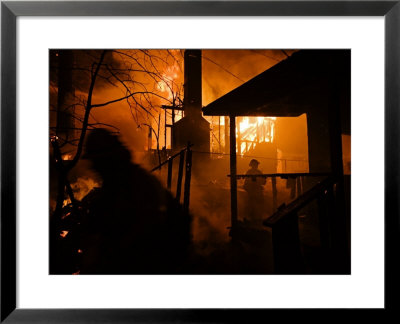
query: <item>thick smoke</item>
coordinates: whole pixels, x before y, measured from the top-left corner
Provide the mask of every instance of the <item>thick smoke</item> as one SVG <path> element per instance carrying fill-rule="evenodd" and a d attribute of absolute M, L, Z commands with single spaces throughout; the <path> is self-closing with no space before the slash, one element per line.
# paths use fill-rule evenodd
<path fill-rule="evenodd" d="M 125 96 L 131 91 L 147 92 L 152 94 L 135 96 L 136 102 L 129 99 L 114 102 L 104 106 L 93 108 L 91 116 L 91 123 L 107 128 L 118 133 L 125 146 L 131 151 L 134 162 L 148 169 L 154 166 L 147 158 L 149 125 L 153 126 L 160 139 L 160 150 L 163 145 L 163 125 L 157 130 L 157 123 L 163 124 L 163 111 L 159 106 L 171 104 L 171 93 L 183 100 L 183 65 L 182 52 L 178 50 L 167 51 L 159 50 L 140 51 L 136 50 L 117 50 L 107 53 L 105 63 L 114 73 L 118 73 L 119 80 L 112 76 L 109 71 L 104 70 L 96 82 L 92 100 L 93 104 L 106 103 Z M 207 162 L 201 165 L 201 172 L 194 172 L 192 180 L 190 207 L 193 218 L 192 237 L 202 252 L 208 253 L 222 243 L 229 241 L 230 211 L 229 160 L 228 155 L 212 156 L 213 162 L 208 165 Z M 291 55 L 293 51 L 267 50 L 202 50 L 203 106 L 232 90 Z M 102 51 L 84 51 L 74 50 L 75 63 L 74 76 L 75 95 L 79 104 L 84 103 L 90 83 L 90 70 Z M 99 185 L 99 181 L 89 170 L 90 166 L 81 161 L 70 175 L 70 180 L 79 198 L 91 187 Z M 57 57 L 54 50 L 51 54 L 51 102 L 56 102 L 57 88 Z M 285 139 L 278 138 L 278 144 L 290 155 L 302 154 L 306 156 L 306 152 L 291 152 L 291 148 L 298 149 L 299 145 L 285 144 Z M 303 124 L 291 123 L 290 127 L 294 135 L 303 139 L 307 132 Z M 245 214 L 244 206 L 245 194 L 239 181 L 238 201 L 240 218 Z M 246 173 L 250 158 L 238 157 L 238 173 Z M 166 166 L 160 172 L 153 173 L 166 185 Z M 83 116 L 84 106 L 78 105 L 76 109 L 77 116 Z M 173 181 L 176 181 L 177 172 L 175 163 Z M 277 122 L 277 127 L 284 127 L 285 122 Z M 124 81 L 130 88 L 126 89 L 120 81 Z M 285 184 L 277 184 L 285 191 Z M 177 187 L 174 182 L 172 192 Z M 289 137 L 286 142 L 291 143 Z"/>

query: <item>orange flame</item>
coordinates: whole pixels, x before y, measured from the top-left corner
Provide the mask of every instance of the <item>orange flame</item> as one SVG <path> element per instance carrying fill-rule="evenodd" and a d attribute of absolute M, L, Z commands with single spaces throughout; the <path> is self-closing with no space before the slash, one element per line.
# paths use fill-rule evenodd
<path fill-rule="evenodd" d="M 68 235 L 69 231 L 63 230 L 62 232 L 61 230 L 60 237 L 64 238 Z"/>
<path fill-rule="evenodd" d="M 156 83 L 159 89 L 166 97 L 169 101 L 173 101 L 173 93 L 176 89 L 175 82 L 179 75 L 179 66 L 175 63 L 174 65 L 167 67 L 163 74 L 162 75 L 162 80 Z"/>
<path fill-rule="evenodd" d="M 236 149 L 241 154 L 245 154 L 248 150 L 254 146 L 259 143 L 268 142 L 272 143 L 274 141 L 274 137 L 275 123 L 276 117 L 238 117 L 238 125 L 236 129 L 236 136 L 241 145 Z"/>

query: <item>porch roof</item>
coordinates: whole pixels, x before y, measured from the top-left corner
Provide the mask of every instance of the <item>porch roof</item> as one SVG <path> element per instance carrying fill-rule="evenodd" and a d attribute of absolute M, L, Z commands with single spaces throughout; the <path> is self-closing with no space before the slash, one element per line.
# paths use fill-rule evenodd
<path fill-rule="evenodd" d="M 211 103 L 203 108 L 204 115 L 213 116 L 274 116 L 278 117 L 291 116 L 298 116 L 308 111 L 311 105 L 316 105 L 318 94 L 320 90 L 324 91 L 332 86 L 333 79 L 340 84 L 350 85 L 349 65 L 350 61 L 350 50 L 301 50 L 284 60 Z"/>

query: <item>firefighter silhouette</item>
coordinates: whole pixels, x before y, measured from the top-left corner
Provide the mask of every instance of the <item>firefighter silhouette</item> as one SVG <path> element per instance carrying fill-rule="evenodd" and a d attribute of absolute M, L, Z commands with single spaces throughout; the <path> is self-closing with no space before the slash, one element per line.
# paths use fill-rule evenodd
<path fill-rule="evenodd" d="M 247 212 L 247 216 L 245 219 L 249 221 L 258 222 L 262 220 L 264 209 L 265 207 L 263 191 L 263 187 L 266 183 L 266 178 L 253 176 L 255 177 L 245 177 L 244 188 L 247 193 L 247 207 L 246 205 Z M 255 159 L 252 159 L 249 164 L 250 168 L 246 173 L 246 175 L 259 175 L 263 173 L 257 168 L 260 162 Z"/>
<path fill-rule="evenodd" d="M 185 260 L 186 253 L 190 240 L 190 231 L 189 216 L 183 213 L 181 206 L 172 196 L 169 191 L 165 190 L 156 178 L 139 166 L 131 162 L 131 153 L 120 141 L 118 137 L 104 129 L 95 129 L 89 134 L 86 142 L 84 158 L 90 160 L 93 169 L 100 177 L 102 181 L 102 187 L 87 196 L 88 205 L 86 218 L 82 221 L 82 259 L 81 274 L 155 274 L 176 273 L 180 272 Z"/>

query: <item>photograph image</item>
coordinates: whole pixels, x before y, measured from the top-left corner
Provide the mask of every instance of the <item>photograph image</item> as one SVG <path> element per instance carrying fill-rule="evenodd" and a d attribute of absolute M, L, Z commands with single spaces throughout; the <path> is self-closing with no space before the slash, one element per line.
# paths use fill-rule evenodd
<path fill-rule="evenodd" d="M 351 49 L 180 49 L 49 49 L 49 275 L 274 275 L 287 274 L 302 275 L 351 274 L 351 186 Z"/>

